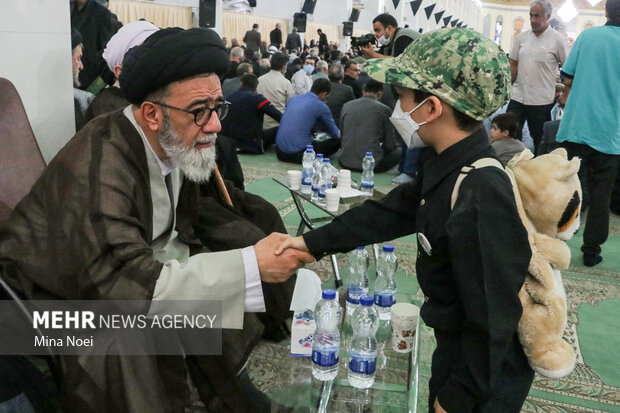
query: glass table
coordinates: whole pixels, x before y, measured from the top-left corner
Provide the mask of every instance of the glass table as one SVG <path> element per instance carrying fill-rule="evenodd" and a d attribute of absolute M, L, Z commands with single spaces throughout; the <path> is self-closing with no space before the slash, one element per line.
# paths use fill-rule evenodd
<path fill-rule="evenodd" d="M 342 413 L 355 412 L 400 413 L 412 413 L 417 411 L 420 369 L 420 332 L 424 325 L 423 321 L 419 319 L 413 350 L 409 353 L 396 353 L 391 346 L 392 327 L 390 321 L 381 321 L 377 335 L 378 351 L 374 385 L 367 389 L 359 389 L 352 387 L 348 381 L 349 343 L 352 336 L 352 330 L 343 305 L 343 321 L 341 327 L 341 342 L 338 375 L 334 380 L 326 381 L 317 380 L 312 375 L 312 361 L 310 357 L 295 357 L 288 355 L 286 362 L 282 363 L 275 379 L 275 385 L 266 392 L 275 401 L 297 413 Z M 290 190 L 287 180 L 274 178 L 275 182 L 289 190 L 301 219 L 296 235 L 301 235 L 307 229 L 313 229 L 369 199 L 369 197 L 342 198 L 337 212 L 333 212 L 312 202 L 309 194 L 302 194 L 300 190 Z M 415 298 L 415 291 L 399 287 L 397 294 L 397 302 L 411 302 L 421 307 L 422 302 Z M 303 204 L 312 204 L 327 215 L 316 218 L 310 218 Z M 343 285 L 335 254 L 330 259 L 334 270 L 336 288 Z M 380 200 L 386 195 L 382 192 L 375 190 L 371 199 Z M 369 269 L 370 285 L 374 283 L 373 264 Z M 373 245 L 375 262 L 378 255 L 378 245 Z"/>
<path fill-rule="evenodd" d="M 289 408 L 296 413 L 335 413 L 364 412 L 387 413 L 412 413 L 417 411 L 418 393 L 420 342 L 419 335 L 421 320 L 419 321 L 413 351 L 404 354 L 395 352 L 391 345 L 391 321 L 381 321 L 377 336 L 378 351 L 374 385 L 367 389 L 359 389 L 352 387 L 348 381 L 349 343 L 352 336 L 352 331 L 346 317 L 341 330 L 341 343 L 338 375 L 334 380 L 326 381 L 317 380 L 312 375 L 312 360 L 308 357 L 290 357 L 290 361 L 278 373 L 280 377 L 280 384 L 268 391 L 268 395 L 280 404 Z"/>
<path fill-rule="evenodd" d="M 290 188 L 286 179 L 276 178 L 271 178 L 277 183 L 289 190 L 301 219 L 296 236 L 302 235 L 306 229 L 312 230 L 316 228 L 318 224 L 326 223 L 331 221 L 335 217 L 342 214 L 352 208 L 358 206 L 368 199 L 379 200 L 385 197 L 384 193 L 375 189 L 372 197 L 364 196 L 359 196 L 348 198 L 341 198 L 340 201 L 338 211 L 330 211 L 326 208 L 312 201 L 310 194 L 302 194 L 301 189 L 295 190 Z M 310 218 L 304 207 L 304 203 L 309 203 L 318 208 L 327 215 L 319 218 Z M 335 255 L 331 255 L 330 258 L 335 277 L 335 288 L 342 287 L 342 280 Z M 373 249 L 375 261 L 378 257 L 379 252 L 378 247 L 375 243 Z"/>

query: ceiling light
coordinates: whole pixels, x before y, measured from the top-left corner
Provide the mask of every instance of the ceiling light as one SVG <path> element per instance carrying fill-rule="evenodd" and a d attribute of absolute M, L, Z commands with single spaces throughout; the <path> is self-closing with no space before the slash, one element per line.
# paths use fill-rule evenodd
<path fill-rule="evenodd" d="M 587 0 L 590 5 L 594 7 L 595 6 L 599 3 L 600 3 L 601 0 Z"/>
<path fill-rule="evenodd" d="M 579 13 L 577 9 L 575 7 L 572 2 L 572 0 L 566 0 L 565 4 L 561 7 L 560 8 L 557 13 L 560 18 L 565 22 L 568 22 L 572 20 L 576 17 L 577 17 Z"/>
<path fill-rule="evenodd" d="M 249 13 L 253 12 L 247 0 L 224 0 L 223 5 L 223 10 L 228 10 L 234 12 Z"/>

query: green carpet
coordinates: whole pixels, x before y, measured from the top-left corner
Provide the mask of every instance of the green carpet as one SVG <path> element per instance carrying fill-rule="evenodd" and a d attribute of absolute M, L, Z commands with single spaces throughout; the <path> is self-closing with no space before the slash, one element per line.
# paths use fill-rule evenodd
<path fill-rule="evenodd" d="M 578 412 L 620 412 L 620 218 L 612 214 L 610 228 L 610 238 L 603 247 L 603 262 L 594 268 L 584 267 L 580 250 L 584 219 L 582 221 L 582 230 L 568 242 L 572 253 L 571 267 L 562 274 L 567 295 L 569 324 L 565 332 L 565 338 L 577 350 L 577 365 L 574 372 L 561 380 L 550 380 L 537 375 L 522 412 L 535 412 L 569 413 Z M 263 197 L 276 206 L 284 219 L 288 232 L 294 236 L 300 221 L 296 209 L 286 189 L 272 181 L 271 177 L 286 178 L 287 169 L 301 169 L 298 165 L 279 162 L 272 150 L 264 155 L 239 155 L 244 172 L 247 190 Z M 249 363 L 250 375 L 260 389 L 273 396 L 278 389 L 273 386 L 287 370 L 291 358 L 282 346 L 261 343 L 253 353 Z M 393 241 L 402 271 L 398 278 L 398 282 L 410 284 L 410 291 L 416 291 L 415 270 L 416 244 L 414 235 Z M 418 413 L 427 411 L 428 380 L 430 376 L 430 358 L 435 344 L 430 328 L 424 328 L 420 337 L 421 345 L 420 395 L 418 401 Z M 317 273 L 327 285 L 333 285 L 331 264 L 327 258 L 308 266 Z M 376 188 L 387 193 L 396 186 L 390 183 L 394 175 L 378 174 L 375 176 Z M 316 208 L 306 209 L 313 218 L 324 214 Z M 344 269 L 344 256 L 339 256 L 339 262 Z M 353 173 L 353 180 L 359 180 L 359 174 Z"/>

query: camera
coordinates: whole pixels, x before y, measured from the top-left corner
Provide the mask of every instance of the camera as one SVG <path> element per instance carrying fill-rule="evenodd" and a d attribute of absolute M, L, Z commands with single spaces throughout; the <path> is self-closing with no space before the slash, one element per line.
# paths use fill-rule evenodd
<path fill-rule="evenodd" d="M 375 33 L 369 33 L 359 37 L 352 37 L 351 40 L 351 47 L 355 49 L 356 48 L 360 48 L 365 46 L 371 43 L 376 45 L 377 41 L 376 38 L 374 34 Z"/>

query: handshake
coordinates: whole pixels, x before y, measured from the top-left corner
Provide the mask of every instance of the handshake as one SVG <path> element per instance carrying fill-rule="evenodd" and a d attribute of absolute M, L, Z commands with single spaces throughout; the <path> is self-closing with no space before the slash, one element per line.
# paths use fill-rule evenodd
<path fill-rule="evenodd" d="M 257 260 L 261 280 L 265 282 L 269 282 L 273 283 L 282 282 L 289 278 L 296 270 L 302 267 L 307 263 L 315 261 L 314 257 L 309 253 L 303 237 L 292 237 L 288 235 L 280 233 L 272 233 L 255 244 L 254 249 Z"/>

